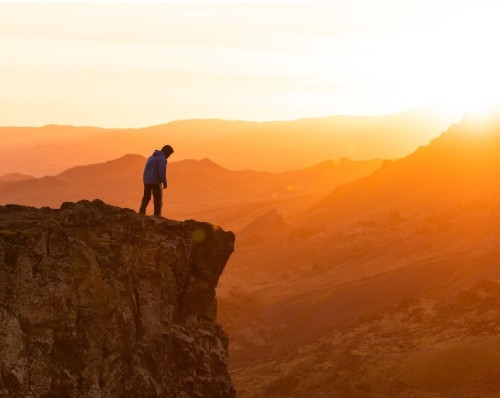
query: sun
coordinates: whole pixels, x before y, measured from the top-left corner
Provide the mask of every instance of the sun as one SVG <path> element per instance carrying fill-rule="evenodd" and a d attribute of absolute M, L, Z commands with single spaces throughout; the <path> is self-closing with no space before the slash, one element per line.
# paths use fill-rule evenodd
<path fill-rule="evenodd" d="M 500 108 L 500 55 L 495 49 L 495 39 L 500 36 L 500 26 L 497 22 L 500 15 L 500 5 L 469 7 L 456 7 L 450 3 L 450 9 L 442 15 L 441 19 L 414 27 L 409 27 L 398 34 L 378 41 L 374 40 L 372 47 L 366 50 L 372 57 L 363 64 L 370 66 L 362 70 L 365 76 L 364 82 L 376 87 L 384 87 L 388 101 L 393 101 L 394 105 L 401 104 L 416 106 L 423 104 L 433 105 L 450 113 L 460 115 L 465 113 L 480 115 L 486 115 Z"/>
<path fill-rule="evenodd" d="M 462 15 L 449 20 L 449 24 L 444 31 L 433 31 L 427 43 L 431 43 L 433 57 L 429 57 L 429 62 L 434 64 L 437 72 L 433 77 L 432 83 L 436 88 L 436 93 L 439 101 L 442 105 L 459 112 L 478 116 L 486 116 L 499 109 L 500 101 L 500 81 L 499 77 L 500 56 L 494 49 L 494 38 L 500 36 L 500 25 L 495 21 L 500 11 L 499 6 L 486 9 L 479 7 L 467 10 L 467 14 Z"/>
<path fill-rule="evenodd" d="M 492 95 L 487 91 L 479 94 L 464 96 L 464 98 L 450 97 L 447 101 L 441 104 L 442 109 L 458 118 L 465 116 L 478 120 L 486 119 L 495 114 L 500 112 L 500 99 Z"/>

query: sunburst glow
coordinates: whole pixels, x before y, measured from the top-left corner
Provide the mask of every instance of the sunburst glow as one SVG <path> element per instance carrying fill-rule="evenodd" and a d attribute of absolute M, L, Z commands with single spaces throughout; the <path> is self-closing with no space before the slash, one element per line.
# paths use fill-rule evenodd
<path fill-rule="evenodd" d="M 468 1 L 452 2 L 443 0 L 430 2 L 355 1 L 351 2 L 282 1 L 274 2 L 203 2 L 113 3 L 0 3 L 0 115 L 0 125 L 15 124 L 33 125 L 51 123 L 94 124 L 105 126 L 139 126 L 186 118 L 203 117 L 267 120 L 338 114 L 378 114 L 427 105 L 437 106 L 450 112 L 481 111 L 496 103 L 500 92 L 500 59 L 494 43 L 500 35 L 500 5 L 494 2 Z"/>

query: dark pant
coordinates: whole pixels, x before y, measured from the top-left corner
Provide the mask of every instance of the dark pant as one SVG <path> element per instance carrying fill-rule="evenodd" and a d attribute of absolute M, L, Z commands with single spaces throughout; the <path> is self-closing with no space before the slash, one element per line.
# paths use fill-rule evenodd
<path fill-rule="evenodd" d="M 161 184 L 144 184 L 144 194 L 142 200 L 141 206 L 139 212 L 141 214 L 145 214 L 148 205 L 151 199 L 151 194 L 153 194 L 154 204 L 154 215 L 160 216 L 162 208 L 162 188 Z"/>

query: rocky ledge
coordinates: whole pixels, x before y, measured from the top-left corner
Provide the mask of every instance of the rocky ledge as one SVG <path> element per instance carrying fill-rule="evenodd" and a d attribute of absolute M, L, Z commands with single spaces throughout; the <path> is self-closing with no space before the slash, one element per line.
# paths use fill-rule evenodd
<path fill-rule="evenodd" d="M 60 209 L 36 208 L 13 205 L 0 206 L 0 397 L 145 397 L 186 398 L 235 397 L 234 389 L 227 372 L 228 357 L 227 336 L 216 321 L 215 287 L 234 246 L 234 235 L 210 224 L 193 221 L 180 222 L 141 216 L 130 210 L 109 206 L 98 200 L 63 204 Z"/>

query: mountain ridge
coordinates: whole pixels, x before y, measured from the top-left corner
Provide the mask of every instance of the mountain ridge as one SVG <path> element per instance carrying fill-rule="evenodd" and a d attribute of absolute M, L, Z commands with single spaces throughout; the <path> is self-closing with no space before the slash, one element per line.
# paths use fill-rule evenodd
<path fill-rule="evenodd" d="M 167 208 L 171 217 L 183 219 L 194 218 L 212 219 L 216 223 L 234 229 L 244 225 L 253 214 L 259 211 L 259 205 L 268 208 L 284 205 L 290 208 L 304 206 L 300 203 L 304 200 L 309 202 L 326 193 L 334 186 L 371 172 L 380 165 L 380 160 L 363 161 L 359 162 L 346 160 L 335 162 L 323 162 L 321 166 L 313 166 L 306 169 L 280 173 L 262 172 L 250 170 L 228 170 L 209 159 L 205 158 L 201 160 L 182 160 L 169 162 L 168 173 L 169 188 L 166 192 Z M 7 183 L 1 182 L 0 203 L 15 203 L 30 205 L 59 207 L 62 202 L 70 200 L 91 199 L 100 198 L 112 204 L 136 209 L 142 196 L 142 175 L 146 158 L 140 155 L 128 154 L 117 159 L 95 164 L 74 167 L 54 176 L 28 180 L 23 183 Z M 249 210 L 242 213 L 242 206 Z"/>
<path fill-rule="evenodd" d="M 0 133 L 3 138 L 3 146 L 0 150 L 0 174 L 14 171 L 29 174 L 29 170 L 36 170 L 39 175 L 53 175 L 75 165 L 100 162 L 121 156 L 125 153 L 138 153 L 147 154 L 167 143 L 173 145 L 177 157 L 183 159 L 207 157 L 230 169 L 248 169 L 267 170 L 275 172 L 304 168 L 320 159 L 346 157 L 356 160 L 375 158 L 398 158 L 410 152 L 417 146 L 436 136 L 450 124 L 448 119 L 431 114 L 417 110 L 403 113 L 379 116 L 355 116 L 297 120 L 288 122 L 253 122 L 217 120 L 178 121 L 156 126 L 133 129 L 104 129 L 89 127 L 74 127 L 14 128 L 0 127 Z"/>
<path fill-rule="evenodd" d="M 361 199 L 359 206 L 368 206 L 367 201 L 363 202 L 363 198 L 369 198 L 371 207 L 381 204 L 374 200 L 383 200 L 383 189 L 387 189 L 388 183 L 392 184 L 391 193 L 384 196 L 389 206 L 396 207 L 397 201 L 408 206 L 412 205 L 410 193 L 415 193 L 416 198 L 425 193 L 426 197 L 419 197 L 421 202 L 426 200 L 431 201 L 447 200 L 458 195 L 464 195 L 486 189 L 494 189 L 497 174 L 500 170 L 500 163 L 497 156 L 500 151 L 500 136 L 498 132 L 498 126 L 492 121 L 485 125 L 470 124 L 466 122 L 452 126 L 440 136 L 434 139 L 426 146 L 422 146 L 406 157 L 398 160 L 383 163 L 382 167 L 369 176 L 338 188 L 315 206 L 314 211 L 330 206 L 339 201 L 344 196 L 346 204 L 341 211 L 346 215 L 346 211 L 355 212 L 355 208 L 349 209 L 353 196 Z M 475 127 L 475 134 L 467 131 Z M 319 213 L 318 218 L 325 217 Z M 357 187 L 360 191 L 354 194 Z"/>

